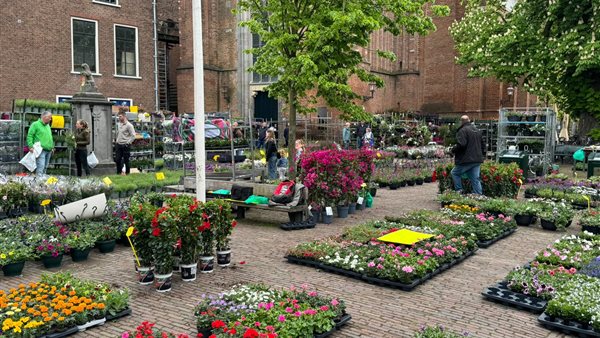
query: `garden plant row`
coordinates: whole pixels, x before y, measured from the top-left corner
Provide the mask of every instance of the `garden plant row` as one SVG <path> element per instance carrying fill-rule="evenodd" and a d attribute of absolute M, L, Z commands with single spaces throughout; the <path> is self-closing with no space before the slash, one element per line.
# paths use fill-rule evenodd
<path fill-rule="evenodd" d="M 41 281 L 27 284 L 21 284 L 17 287 L 9 290 L 0 290 L 0 337 L 33 337 L 56 338 L 63 337 L 104 323 L 131 314 L 129 306 L 129 291 L 125 289 L 119 289 L 105 283 L 77 279 L 69 273 L 58 273 L 49 275 L 43 275 Z"/>
<path fill-rule="evenodd" d="M 505 280 L 484 290 L 483 295 L 487 298 L 503 304 L 536 313 L 542 313 L 538 319 L 543 326 L 571 334 L 589 337 L 600 337 L 600 236 L 587 232 L 583 232 L 578 235 L 568 235 L 564 237 L 537 253 L 533 261 L 523 266 L 517 267 L 506 276 Z"/>
<path fill-rule="evenodd" d="M 315 267 L 320 269 L 377 284 L 409 291 L 422 283 L 465 259 L 477 250 L 477 242 L 486 243 L 506 236 L 507 232 L 514 231 L 516 224 L 510 217 L 498 216 L 483 213 L 463 212 L 446 209 L 441 211 L 416 211 L 400 217 L 388 217 L 386 221 L 374 221 L 346 229 L 342 235 L 300 244 L 287 252 L 287 262 Z M 377 238 L 401 229 L 405 229 L 432 235 L 430 239 L 417 242 L 411 245 L 404 245 L 380 242 Z"/>

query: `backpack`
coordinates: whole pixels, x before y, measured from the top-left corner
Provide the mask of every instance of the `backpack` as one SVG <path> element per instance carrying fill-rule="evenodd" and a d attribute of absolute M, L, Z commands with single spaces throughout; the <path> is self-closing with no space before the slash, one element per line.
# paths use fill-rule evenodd
<path fill-rule="evenodd" d="M 234 184 L 231 189 L 231 199 L 236 200 L 243 201 L 250 197 L 253 193 L 253 187 L 248 187 L 235 184 Z"/>
<path fill-rule="evenodd" d="M 283 204 L 291 203 L 294 197 L 295 189 L 295 182 L 290 180 L 285 180 L 280 183 L 275 189 L 271 200 L 276 203 Z"/>

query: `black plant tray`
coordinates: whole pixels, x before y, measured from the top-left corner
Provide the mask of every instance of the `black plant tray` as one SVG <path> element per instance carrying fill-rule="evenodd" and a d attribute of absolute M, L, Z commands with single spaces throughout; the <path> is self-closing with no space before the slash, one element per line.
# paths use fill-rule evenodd
<path fill-rule="evenodd" d="M 335 332 L 335 331 L 340 330 L 352 317 L 348 314 L 344 314 L 339 321 L 336 321 L 335 326 L 330 330 L 326 332 L 319 334 L 315 334 L 314 337 L 317 338 L 324 338 L 329 336 Z"/>
<path fill-rule="evenodd" d="M 477 251 L 477 248 L 472 251 L 466 253 L 450 262 L 443 264 L 437 269 L 427 274 L 420 278 L 408 283 L 409 284 L 371 277 L 349 270 L 339 268 L 323 264 L 315 261 L 289 256 L 284 257 L 289 261 L 287 262 L 290 263 L 308 266 L 318 268 L 328 272 L 334 273 L 361 280 L 373 284 L 399 289 L 405 291 L 410 291 L 419 285 L 451 267 L 460 263 Z"/>
<path fill-rule="evenodd" d="M 362 274 L 354 271 L 327 265 L 323 264 L 320 264 L 320 268 L 325 271 L 345 276 L 358 279 L 362 279 Z"/>
<path fill-rule="evenodd" d="M 516 231 L 516 229 L 513 229 L 506 231 L 495 238 L 487 241 L 477 241 L 476 244 L 481 248 L 487 248 L 496 242 L 512 234 Z"/>
<path fill-rule="evenodd" d="M 287 259 L 289 263 L 297 264 L 317 268 L 321 268 L 321 264 L 319 262 L 311 260 L 305 259 L 300 258 L 292 256 L 286 256 L 285 258 Z"/>
<path fill-rule="evenodd" d="M 47 334 L 43 336 L 39 337 L 42 338 L 59 338 L 68 336 L 76 333 L 79 331 L 76 325 L 73 327 L 68 329 L 62 332 Z"/>
<path fill-rule="evenodd" d="M 280 228 L 284 230 L 301 230 L 306 229 L 315 228 L 316 224 L 316 223 L 309 220 L 310 221 L 296 222 L 292 222 L 284 223 L 280 224 Z"/>
<path fill-rule="evenodd" d="M 543 312 L 548 302 L 539 298 L 530 296 L 512 291 L 507 287 L 505 282 L 502 282 L 487 288 L 481 294 L 489 300 L 506 305 L 538 314 Z"/>
<path fill-rule="evenodd" d="M 544 312 L 538 317 L 538 321 L 545 327 L 551 330 L 561 331 L 561 332 L 580 337 L 600 337 L 600 332 L 594 330 L 591 326 L 574 321 L 570 320 L 566 320 L 559 318 L 552 317 L 548 315 Z"/>
<path fill-rule="evenodd" d="M 131 315 L 132 311 L 131 308 L 126 308 L 126 309 L 122 311 L 117 313 L 113 316 L 109 314 L 106 315 L 106 320 L 109 321 L 115 320 L 128 315 Z"/>

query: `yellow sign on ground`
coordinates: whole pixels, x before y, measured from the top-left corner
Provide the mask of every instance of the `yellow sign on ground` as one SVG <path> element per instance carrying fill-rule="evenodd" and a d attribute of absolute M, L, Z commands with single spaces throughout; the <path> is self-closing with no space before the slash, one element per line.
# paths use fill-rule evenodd
<path fill-rule="evenodd" d="M 103 180 L 104 183 L 108 186 L 109 186 L 113 183 L 111 179 L 109 177 L 105 177 Z"/>
<path fill-rule="evenodd" d="M 399 244 L 410 245 L 420 241 L 426 239 L 433 237 L 434 235 L 417 232 L 410 230 L 406 229 L 402 229 L 397 231 L 387 234 L 378 238 L 380 241 Z"/>
<path fill-rule="evenodd" d="M 157 180 L 164 180 L 165 178 L 165 176 L 163 172 L 157 172 L 155 175 Z"/>
<path fill-rule="evenodd" d="M 65 121 L 64 116 L 58 115 L 53 115 L 52 117 L 51 124 L 51 128 L 56 129 L 63 129 L 65 126 Z"/>

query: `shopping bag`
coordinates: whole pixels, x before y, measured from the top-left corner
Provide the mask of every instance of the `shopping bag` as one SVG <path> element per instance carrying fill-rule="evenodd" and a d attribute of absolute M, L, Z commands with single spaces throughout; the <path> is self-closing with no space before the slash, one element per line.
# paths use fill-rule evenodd
<path fill-rule="evenodd" d="M 35 157 L 35 158 L 39 157 L 43 150 L 43 149 L 40 142 L 35 142 L 33 146 L 33 153 Z"/>
<path fill-rule="evenodd" d="M 93 151 L 87 156 L 87 162 L 89 167 L 91 168 L 95 168 L 99 162 L 96 156 Z"/>
<path fill-rule="evenodd" d="M 585 153 L 583 149 L 583 148 L 579 149 L 573 154 L 573 159 L 576 161 L 585 161 Z"/>
<path fill-rule="evenodd" d="M 36 161 L 36 157 L 33 152 L 29 152 L 18 162 L 21 164 L 25 166 L 29 171 L 33 172 L 37 167 Z"/>

